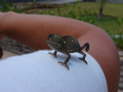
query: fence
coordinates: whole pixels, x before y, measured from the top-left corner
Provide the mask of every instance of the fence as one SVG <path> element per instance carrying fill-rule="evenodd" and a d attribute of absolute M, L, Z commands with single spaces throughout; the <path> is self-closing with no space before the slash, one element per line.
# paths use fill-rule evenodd
<path fill-rule="evenodd" d="M 4 1 L 12 3 L 15 2 L 32 2 L 36 1 L 36 2 L 49 3 L 69 3 L 79 1 L 77 0 L 4 0 Z"/>
<path fill-rule="evenodd" d="M 50 0 L 5 0 L 3 1 L 10 2 L 29 2 L 38 1 L 42 2 L 40 1 L 52 1 Z"/>

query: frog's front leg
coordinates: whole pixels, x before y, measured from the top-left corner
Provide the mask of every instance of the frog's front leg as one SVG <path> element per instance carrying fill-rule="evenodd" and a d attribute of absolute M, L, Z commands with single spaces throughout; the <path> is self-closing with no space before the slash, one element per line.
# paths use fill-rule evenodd
<path fill-rule="evenodd" d="M 54 55 L 52 56 L 57 57 L 57 51 L 52 52 L 54 53 L 49 52 L 49 54 Z"/>
<path fill-rule="evenodd" d="M 57 62 L 64 66 L 69 70 L 69 68 L 68 64 L 69 60 L 71 57 L 71 56 L 68 52 L 67 54 L 68 56 L 64 62 Z"/>
<path fill-rule="evenodd" d="M 88 64 L 86 60 L 85 61 L 86 55 L 85 53 L 81 51 L 80 54 L 84 55 L 83 56 L 82 58 L 78 58 L 83 61 L 87 64 Z"/>

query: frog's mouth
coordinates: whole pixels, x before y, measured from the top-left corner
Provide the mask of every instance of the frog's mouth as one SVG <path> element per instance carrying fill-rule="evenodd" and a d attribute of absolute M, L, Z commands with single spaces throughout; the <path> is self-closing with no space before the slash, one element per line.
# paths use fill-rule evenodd
<path fill-rule="evenodd" d="M 47 39 L 48 46 L 52 49 L 56 49 L 61 47 L 61 45 L 55 42 L 48 40 Z"/>

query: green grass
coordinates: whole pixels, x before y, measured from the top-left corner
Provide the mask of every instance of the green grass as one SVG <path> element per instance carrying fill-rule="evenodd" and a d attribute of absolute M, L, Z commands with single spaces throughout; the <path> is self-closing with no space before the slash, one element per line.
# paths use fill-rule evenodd
<path fill-rule="evenodd" d="M 109 15 L 112 15 L 118 17 L 122 17 L 123 19 L 123 11 L 122 13 L 123 9 L 123 4 L 107 4 L 105 8 L 105 13 Z"/>
<path fill-rule="evenodd" d="M 68 4 L 62 5 L 62 6 L 58 8 L 44 9 L 39 9 L 23 10 L 13 10 L 18 12 L 19 11 L 27 13 L 44 14 L 60 16 L 68 17 L 83 21 L 90 22 L 88 23 L 94 24 L 102 28 L 111 36 L 117 34 L 121 35 L 122 34 L 123 36 L 123 4 L 111 4 L 107 3 L 104 9 L 104 14 L 108 17 L 104 17 L 100 19 L 98 18 L 97 17 L 99 7 L 99 3 L 80 3 L 79 2 L 72 4 Z M 123 38 L 113 38 L 113 39 L 119 48 L 123 49 Z"/>
<path fill-rule="evenodd" d="M 99 4 L 100 3 L 76 3 L 74 4 L 67 4 L 60 8 L 51 9 L 47 10 L 43 10 L 39 9 L 40 10 L 35 9 L 38 11 L 33 11 L 33 13 L 44 13 L 48 14 L 52 12 L 52 14 L 59 15 L 59 13 L 64 16 L 65 15 L 69 15 L 69 12 L 72 11 L 78 16 L 82 14 L 83 15 L 85 15 L 89 13 L 90 14 L 94 14 L 98 12 Z M 123 4 L 108 4 L 110 3 L 106 4 L 104 11 L 105 14 L 108 15 L 114 16 L 117 17 L 122 17 L 123 19 L 123 11 L 122 13 L 123 9 Z"/>

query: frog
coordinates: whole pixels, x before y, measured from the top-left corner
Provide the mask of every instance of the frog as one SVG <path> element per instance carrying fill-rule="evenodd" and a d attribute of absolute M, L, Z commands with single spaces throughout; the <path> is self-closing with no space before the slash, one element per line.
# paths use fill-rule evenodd
<path fill-rule="evenodd" d="M 66 55 L 67 55 L 67 57 L 64 62 L 57 62 L 67 68 L 69 71 L 69 68 L 68 63 L 71 57 L 71 53 L 77 52 L 78 53 L 82 54 L 83 57 L 80 57 L 78 58 L 86 64 L 88 64 L 88 62 L 86 60 L 86 53 L 84 51 L 88 52 L 90 48 L 90 44 L 87 42 L 82 46 L 80 46 L 79 41 L 74 37 L 70 35 L 66 35 L 62 36 L 57 34 L 49 34 L 48 36 L 47 43 L 49 48 L 55 51 L 52 53 L 48 53 L 54 56 L 55 57 L 57 57 L 57 52 L 60 52 Z"/>

